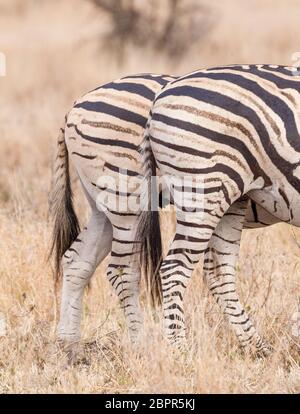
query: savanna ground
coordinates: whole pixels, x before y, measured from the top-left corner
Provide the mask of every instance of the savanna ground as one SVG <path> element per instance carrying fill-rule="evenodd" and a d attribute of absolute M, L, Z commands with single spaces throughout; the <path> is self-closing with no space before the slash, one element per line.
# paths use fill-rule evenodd
<path fill-rule="evenodd" d="M 147 316 L 147 328 L 138 352 L 133 351 L 124 332 L 124 319 L 105 277 L 105 263 L 99 267 L 84 298 L 83 339 L 93 345 L 83 351 L 84 362 L 75 366 L 68 366 L 64 357 L 53 344 L 58 315 L 59 289 L 56 294 L 51 268 L 46 260 L 51 227 L 47 215 L 47 200 L 51 176 L 51 164 L 57 133 L 66 112 L 79 95 L 114 78 L 133 73 L 148 72 L 181 74 L 207 65 L 249 62 L 293 64 L 292 55 L 299 50 L 299 29 L 300 9 L 298 1 L 254 0 L 243 2 L 236 0 L 201 2 L 210 6 L 213 23 L 208 34 L 194 44 L 181 59 L 174 60 L 159 50 L 128 44 L 121 60 L 109 47 L 99 46 L 99 39 L 104 36 L 110 22 L 88 0 L 35 1 L 0 0 L 0 49 L 7 57 L 7 75 L 0 78 L 0 297 L 1 327 L 0 348 L 0 393 L 95 393 L 161 392 L 180 393 L 295 393 L 300 392 L 299 342 L 292 334 L 296 329 L 300 291 L 300 231 L 283 224 L 263 230 L 244 232 L 239 264 L 237 268 L 238 289 L 243 301 L 261 333 L 274 347 L 274 354 L 267 361 L 240 354 L 235 338 L 202 281 L 201 268 L 195 272 L 186 300 L 190 353 L 175 359 L 161 338 L 160 326 Z M 76 190 L 76 206 L 83 224 L 89 213 L 74 175 L 73 185 Z M 166 247 L 171 236 L 174 219 L 170 213 L 162 212 Z"/>

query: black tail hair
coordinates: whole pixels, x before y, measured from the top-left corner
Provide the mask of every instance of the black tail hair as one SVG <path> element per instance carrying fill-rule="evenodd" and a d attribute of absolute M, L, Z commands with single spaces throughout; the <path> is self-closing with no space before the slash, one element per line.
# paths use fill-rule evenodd
<path fill-rule="evenodd" d="M 162 260 L 162 246 L 158 205 L 158 201 L 159 197 L 156 182 L 156 164 L 150 143 L 150 138 L 148 132 L 148 123 L 143 142 L 140 147 L 144 170 L 144 178 L 146 182 L 145 190 L 147 190 L 147 196 L 148 205 L 143 208 L 140 215 L 136 236 L 137 245 L 140 245 L 140 259 L 144 269 L 145 273 L 147 290 L 153 306 L 161 305 L 162 301 L 162 288 L 159 270 Z M 141 201 L 143 198 L 143 194 L 141 194 Z"/>
<path fill-rule="evenodd" d="M 73 195 L 70 181 L 68 152 L 65 140 L 65 133 L 64 128 L 61 128 L 57 144 L 57 154 L 54 163 L 52 184 L 52 188 L 49 200 L 49 211 L 50 215 L 53 219 L 52 241 L 50 246 L 49 259 L 53 256 L 54 259 L 55 273 L 57 281 L 61 273 L 61 267 L 62 257 L 78 236 L 80 229 L 79 223 L 75 211 L 73 203 Z"/>

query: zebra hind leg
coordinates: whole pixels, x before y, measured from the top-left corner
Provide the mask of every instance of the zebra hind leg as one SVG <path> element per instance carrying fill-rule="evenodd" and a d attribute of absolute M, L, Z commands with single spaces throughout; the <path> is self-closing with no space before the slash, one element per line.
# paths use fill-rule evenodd
<path fill-rule="evenodd" d="M 113 239 L 111 256 L 107 271 L 107 276 L 119 299 L 121 307 L 123 310 L 130 338 L 133 344 L 137 341 L 141 328 L 143 320 L 139 300 L 139 292 L 141 273 L 140 265 L 138 259 L 138 255 L 135 251 L 134 245 L 135 241 L 135 232 L 130 220 L 126 216 L 126 221 L 120 226 L 120 218 L 118 222 L 118 227 L 113 227 Z"/>
<path fill-rule="evenodd" d="M 104 213 L 93 209 L 91 218 L 86 228 L 80 233 L 78 237 L 64 255 L 63 260 L 63 280 L 61 304 L 60 319 L 58 326 L 58 338 L 60 342 L 68 346 L 70 350 L 75 348 L 80 338 L 80 326 L 82 310 L 82 302 L 84 290 L 99 263 L 104 259 L 111 249 L 112 237 L 112 226 Z"/>
<path fill-rule="evenodd" d="M 222 218 L 214 232 L 205 253 L 204 264 L 204 277 L 208 284 L 209 289 L 216 301 L 228 318 L 230 324 L 243 348 L 247 348 L 252 344 L 259 354 L 268 355 L 270 351 L 269 345 L 265 343 L 257 332 L 245 310 L 241 303 L 236 290 L 236 279 L 235 275 L 236 263 L 239 254 L 241 235 L 248 204 L 248 199 L 244 198 L 235 202 L 229 209 Z"/>
<path fill-rule="evenodd" d="M 237 188 L 231 198 L 229 192 L 218 178 L 208 180 L 208 185 L 214 186 L 200 193 L 198 187 L 190 191 L 190 196 L 197 197 L 196 204 L 197 208 L 187 208 L 189 194 L 183 197 L 179 186 L 174 188 L 174 201 L 177 208 L 176 215 L 177 222 L 176 227 L 176 233 L 167 256 L 162 263 L 160 271 L 160 275 L 162 283 L 165 332 L 167 337 L 171 343 L 176 343 L 180 347 L 184 346 L 185 340 L 185 322 L 183 306 L 183 301 L 185 292 L 193 271 L 204 253 L 207 247 L 212 234 L 225 212 L 240 194 Z M 216 183 L 221 183 L 217 187 Z"/>

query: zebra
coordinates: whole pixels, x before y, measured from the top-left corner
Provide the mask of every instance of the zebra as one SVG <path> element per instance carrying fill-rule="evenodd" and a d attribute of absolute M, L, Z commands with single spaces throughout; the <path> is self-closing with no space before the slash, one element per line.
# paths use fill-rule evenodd
<path fill-rule="evenodd" d="M 53 170 L 53 187 L 50 197 L 50 210 L 54 220 L 51 252 L 55 259 L 55 273 L 59 276 L 62 272 L 62 288 L 60 317 L 57 334 L 60 341 L 69 345 L 76 344 L 80 339 L 80 328 L 83 293 L 96 268 L 110 252 L 111 254 L 107 270 L 107 276 L 121 303 L 131 340 L 135 342 L 142 324 L 142 317 L 139 301 L 139 290 L 141 271 L 138 255 L 134 253 L 136 226 L 140 212 L 128 210 L 129 200 L 135 197 L 135 189 L 121 193 L 115 185 L 120 176 L 130 183 L 134 180 L 138 182 L 142 180 L 142 168 L 138 151 L 150 109 L 156 93 L 175 77 L 167 75 L 142 74 L 125 77 L 101 86 L 86 94 L 76 101 L 66 117 L 64 126 L 60 132 L 57 144 L 57 152 Z M 87 226 L 80 232 L 79 223 L 73 205 L 69 171 L 69 162 L 73 163 L 91 208 L 91 216 Z M 253 202 L 247 209 L 244 227 L 253 228 L 266 226 L 278 221 L 258 205 Z M 157 232 L 153 230 L 151 243 L 154 247 L 151 252 L 153 258 L 152 269 L 156 268 L 160 258 L 159 246 L 155 252 Z M 113 204 L 123 204 L 126 208 L 119 212 Z M 160 288 L 159 281 L 154 284 L 157 295 Z M 101 203 L 103 194 L 109 198 L 105 203 Z M 103 176 L 108 182 L 100 182 Z"/>
<path fill-rule="evenodd" d="M 168 252 L 160 267 L 165 333 L 170 342 L 182 346 L 186 340 L 186 330 L 183 303 L 184 295 L 194 269 L 200 259 L 204 257 L 204 271 L 210 290 L 229 319 L 242 345 L 266 354 L 270 352 L 270 347 L 257 332 L 240 302 L 235 287 L 235 269 L 241 235 L 250 198 L 254 216 L 259 205 L 276 220 L 300 226 L 300 136 L 300 77 L 296 68 L 273 65 L 260 65 L 252 64 L 223 66 L 199 70 L 172 81 L 158 93 L 152 106 L 141 147 L 143 172 L 149 191 L 156 191 L 151 188 L 151 177 L 155 172 L 154 163 L 169 183 L 176 208 L 176 232 Z M 142 242 L 142 252 L 147 244 L 147 239 L 153 228 L 151 207 L 148 202 L 148 208 L 142 212 L 136 238 Z M 192 184 L 183 191 L 183 181 L 190 177 Z M 188 209 L 192 195 L 195 202 Z"/>
<path fill-rule="evenodd" d="M 65 118 L 65 123 L 58 136 L 56 157 L 53 165 L 52 189 L 50 196 L 50 214 L 53 218 L 53 230 L 50 256 L 54 256 L 55 272 L 58 278 L 62 274 L 62 289 L 59 321 L 57 331 L 58 340 L 71 348 L 77 344 L 80 339 L 80 328 L 83 296 L 84 290 L 97 267 L 110 252 L 111 255 L 107 270 L 107 277 L 118 297 L 124 312 L 130 337 L 134 343 L 143 321 L 139 302 L 139 287 L 141 275 L 141 268 L 133 251 L 134 242 L 134 226 L 138 213 L 126 210 L 126 203 L 135 196 L 135 191 L 141 168 L 139 161 L 138 150 L 151 105 L 157 91 L 174 77 L 149 73 L 124 77 L 94 89 L 77 100 Z M 74 209 L 68 161 L 72 161 L 91 209 L 91 218 L 81 232 L 79 222 Z M 125 179 L 128 189 L 126 193 L 118 190 L 120 177 Z M 125 211 L 114 205 L 115 200 L 125 202 Z M 109 198 L 105 204 L 101 203 L 103 195 Z M 100 182 L 103 177 L 109 182 Z"/>

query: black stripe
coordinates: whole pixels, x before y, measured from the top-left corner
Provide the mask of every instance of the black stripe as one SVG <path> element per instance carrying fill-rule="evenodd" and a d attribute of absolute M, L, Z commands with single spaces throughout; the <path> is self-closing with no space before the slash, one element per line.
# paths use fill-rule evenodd
<path fill-rule="evenodd" d="M 220 288 L 227 285 L 231 284 L 235 285 L 235 282 L 231 281 L 232 282 L 225 282 L 218 285 L 212 286 L 210 286 L 209 290 L 212 292 L 216 289 Z M 217 295 L 220 292 L 216 292 Z"/>
<path fill-rule="evenodd" d="M 113 268 L 119 269 L 120 268 L 128 268 L 131 266 L 127 265 L 121 264 L 123 265 L 117 264 L 113 264 L 111 263 L 108 265 L 108 269 Z"/>
<path fill-rule="evenodd" d="M 191 227 L 200 228 L 204 228 L 214 230 L 214 226 L 212 226 L 208 224 L 201 224 L 190 222 L 185 221 L 177 220 L 177 224 L 179 225 Z"/>
<path fill-rule="evenodd" d="M 178 277 L 179 276 L 186 277 L 184 278 L 190 279 L 190 272 L 187 274 L 184 273 L 184 271 L 181 271 L 177 269 L 174 271 L 170 273 L 167 273 L 169 269 L 165 269 L 167 270 L 161 270 L 161 279 L 163 280 L 167 280 L 171 277 L 175 275 Z M 170 289 L 164 289 L 164 291 L 168 290 Z M 186 267 L 185 269 L 187 270 Z"/>
<path fill-rule="evenodd" d="M 178 248 L 170 250 L 168 256 L 180 254 L 182 254 L 191 264 L 198 263 L 198 259 L 197 261 L 192 261 L 189 257 L 186 252 L 187 249 L 183 248 Z M 202 250 L 196 250 L 188 249 L 189 253 L 192 254 L 198 254 L 202 253 Z"/>
<path fill-rule="evenodd" d="M 108 139 L 96 137 L 94 137 L 87 135 L 80 131 L 76 125 L 71 123 L 67 124 L 68 127 L 74 127 L 76 131 L 77 134 L 82 138 L 88 141 L 96 143 L 102 145 L 114 146 L 114 147 L 118 146 L 124 148 L 130 149 L 136 151 L 138 151 L 138 147 L 134 144 L 127 141 L 118 140 L 114 139 Z"/>
<path fill-rule="evenodd" d="M 122 216 L 139 216 L 135 213 L 128 213 L 116 211 L 110 210 L 108 208 L 108 212 L 115 215 Z"/>
<path fill-rule="evenodd" d="M 137 252 L 120 253 L 116 253 L 118 252 L 111 251 L 111 257 L 124 257 L 133 255 Z"/>
<path fill-rule="evenodd" d="M 279 191 L 279 193 L 282 197 L 284 200 L 286 204 L 288 209 L 290 209 L 290 203 L 288 198 L 286 194 L 283 189 L 279 188 L 278 193 Z"/>
<path fill-rule="evenodd" d="M 74 105 L 74 108 L 81 108 L 86 110 L 91 111 L 108 114 L 122 120 L 133 123 L 142 127 L 143 128 L 145 127 L 147 120 L 144 116 L 128 110 L 106 103 L 99 101 L 91 102 L 93 101 L 83 101 L 85 102 L 78 103 Z"/>
<path fill-rule="evenodd" d="M 97 158 L 97 155 L 87 155 L 81 154 L 77 152 L 74 152 L 73 150 L 72 155 L 76 155 L 82 158 L 83 158 L 87 159 L 92 160 Z"/>
<path fill-rule="evenodd" d="M 136 83 L 122 82 L 118 83 L 114 82 L 101 86 L 99 89 L 112 89 L 120 91 L 125 91 L 131 93 L 136 94 L 145 98 L 152 102 L 155 96 L 155 91 L 152 90 L 144 85 Z"/>
<path fill-rule="evenodd" d="M 102 191 L 106 191 L 108 193 L 116 195 L 122 197 L 137 197 L 140 195 L 138 194 L 133 192 L 131 193 L 127 192 L 123 192 L 109 188 L 105 187 L 101 187 L 93 182 L 91 182 L 92 185 Z"/>
<path fill-rule="evenodd" d="M 168 260 L 167 264 L 164 265 L 164 270 L 166 271 L 174 268 L 178 266 L 181 266 L 187 269 L 188 270 L 192 271 L 194 269 L 189 267 L 188 267 L 184 261 L 178 259 L 174 260 L 170 259 L 172 260 Z M 172 282 L 169 282 L 166 284 L 170 283 Z"/>
<path fill-rule="evenodd" d="M 117 229 L 124 231 L 129 231 L 130 229 L 131 228 L 127 228 L 115 225 L 116 224 L 113 224 L 111 225 Z"/>
<path fill-rule="evenodd" d="M 251 201 L 251 208 L 254 216 L 254 220 L 257 224 L 258 222 L 258 216 L 256 203 L 252 200 Z"/>
<path fill-rule="evenodd" d="M 171 143 L 170 141 L 166 142 L 157 138 L 153 136 L 151 136 L 151 141 L 158 143 L 158 144 L 168 148 L 173 149 L 181 153 L 185 153 L 197 156 L 208 159 L 212 158 L 211 157 L 211 153 L 197 150 L 193 147 L 189 147 Z M 177 125 L 173 125 L 169 120 L 171 120 L 174 118 L 170 118 L 163 115 L 158 114 L 154 114 L 152 118 L 154 120 L 155 120 L 166 123 L 166 124 L 179 127 Z"/>
<path fill-rule="evenodd" d="M 117 172 L 117 173 L 126 175 L 131 176 L 140 176 L 142 179 L 142 176 L 137 172 L 113 165 L 107 162 L 105 162 L 104 167 L 107 168 L 112 171 Z"/>
<path fill-rule="evenodd" d="M 174 240 L 174 241 L 178 241 L 183 240 L 187 242 L 204 243 L 208 241 L 208 239 L 206 238 L 198 238 L 193 236 L 185 235 L 178 233 L 176 233 Z"/>
<path fill-rule="evenodd" d="M 118 239 L 114 237 L 113 240 L 114 241 L 118 243 L 125 244 L 133 244 L 140 243 L 139 241 L 125 240 Z"/>

